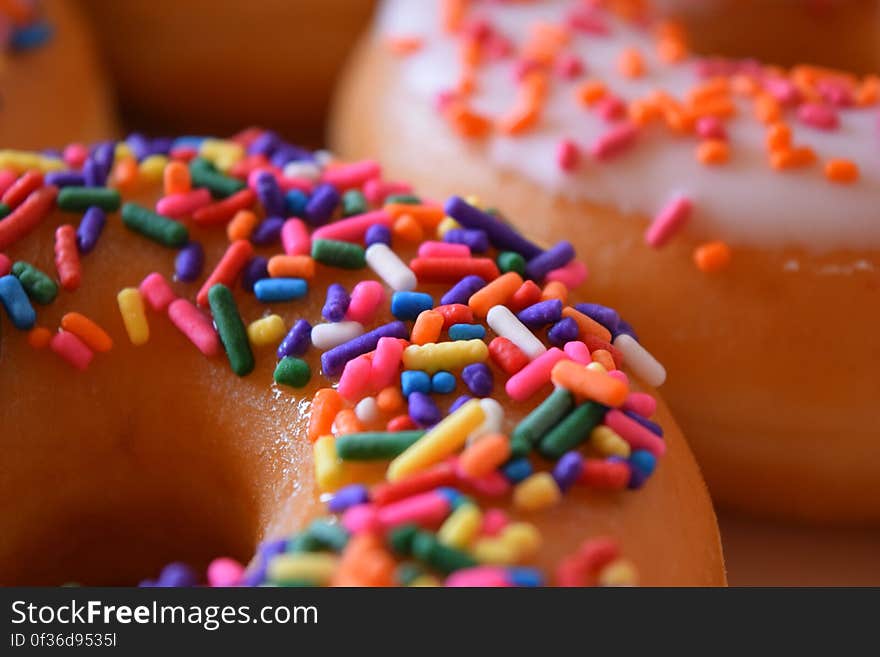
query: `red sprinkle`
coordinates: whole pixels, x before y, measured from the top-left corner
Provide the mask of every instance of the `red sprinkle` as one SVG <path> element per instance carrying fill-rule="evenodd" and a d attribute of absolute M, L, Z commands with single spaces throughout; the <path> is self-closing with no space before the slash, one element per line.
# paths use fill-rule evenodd
<path fill-rule="evenodd" d="M 16 180 L 5 192 L 0 201 L 12 209 L 22 203 L 30 194 L 40 188 L 43 184 L 44 179 L 42 173 L 37 170 L 29 170 Z"/>
<path fill-rule="evenodd" d="M 45 217 L 53 207 L 58 193 L 58 188 L 54 186 L 46 186 L 34 192 L 20 205 L 16 208 L 6 217 L 0 221 L 0 249 L 4 249 L 12 245 L 32 231 Z"/>
<path fill-rule="evenodd" d="M 193 214 L 193 219 L 196 224 L 204 226 L 221 224 L 230 220 L 238 211 L 251 208 L 256 201 L 256 193 L 248 187 L 223 200 L 199 209 Z"/>
<path fill-rule="evenodd" d="M 55 235 L 55 261 L 59 279 L 63 288 L 71 293 L 81 285 L 81 268 L 76 241 L 76 229 L 68 223 L 57 228 Z"/>
<path fill-rule="evenodd" d="M 456 283 L 464 277 L 470 275 L 477 275 L 487 281 L 495 280 L 500 274 L 496 264 L 493 259 L 485 258 L 415 258 L 410 263 L 410 267 L 420 283 Z"/>

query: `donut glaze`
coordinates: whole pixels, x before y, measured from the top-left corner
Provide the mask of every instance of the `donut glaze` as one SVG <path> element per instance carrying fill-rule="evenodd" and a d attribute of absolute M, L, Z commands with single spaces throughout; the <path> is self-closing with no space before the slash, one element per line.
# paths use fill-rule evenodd
<path fill-rule="evenodd" d="M 172 559 L 200 566 L 221 553 L 247 561 L 259 540 L 289 535 L 325 511 L 313 475 L 312 447 L 306 435 L 312 397 L 317 388 L 332 382 L 321 374 L 317 349 L 309 349 L 312 381 L 300 390 L 273 385 L 274 347 L 255 349 L 256 370 L 244 378 L 234 376 L 225 357 L 206 358 L 160 313 L 148 312 L 150 342 L 137 348 L 129 342 L 114 299 L 121 288 L 137 285 L 151 271 L 172 272 L 175 253 L 127 230 L 113 213 L 94 252 L 83 257 L 83 285 L 73 293 L 62 293 L 52 305 L 39 308 L 38 325 L 53 328 L 65 312 L 78 309 L 103 327 L 115 342 L 110 353 L 97 354 L 86 372 L 77 372 L 50 350 L 32 351 L 23 332 L 14 330 L 4 319 L 0 349 L 0 420 L 4 465 L 0 472 L 0 581 L 7 584 L 56 584 L 73 580 L 89 584 L 133 583 Z M 722 585 L 725 579 L 714 514 L 696 464 L 668 409 L 660 402 L 654 420 L 663 424 L 668 450 L 643 490 L 609 495 L 576 489 L 557 508 L 527 516 L 544 534 L 544 546 L 535 564 L 548 570 L 588 536 L 612 535 L 636 567 L 642 584 Z M 266 306 L 236 286 L 235 295 L 246 323 L 271 311 L 281 314 L 288 326 L 299 317 L 319 322 L 326 284 L 337 281 L 349 289 L 366 274 L 319 266 L 306 300 Z M 58 224 L 79 220 L 77 215 L 54 210 L 34 232 L 7 250 L 10 258 L 26 260 L 48 272 L 53 272 L 53 235 Z M 192 237 L 204 245 L 208 273 L 228 246 L 224 228 L 200 229 L 188 222 Z M 138 191 L 126 195 L 151 208 L 161 194 L 160 185 L 143 183 Z M 192 283 L 173 282 L 175 294 L 193 300 L 204 278 Z M 505 403 L 508 422 L 520 417 L 529 404 Z M 386 305 L 375 322 L 390 320 Z M 276 247 L 257 250 L 267 256 L 280 250 Z M 426 288 L 436 295 L 446 288 Z"/>
<path fill-rule="evenodd" d="M 517 208 L 510 218 L 546 241 L 565 235 L 572 240 L 590 268 L 589 292 L 607 296 L 639 325 L 645 344 L 670 370 L 664 392 L 690 438 L 717 503 L 754 514 L 837 524 L 876 523 L 880 518 L 880 480 L 877 476 L 878 428 L 872 418 L 879 390 L 872 374 L 880 349 L 873 327 L 879 318 L 876 210 L 880 161 L 876 156 L 876 107 L 841 110 L 843 130 L 825 132 L 792 123 L 794 132 L 824 155 L 833 139 L 833 153 L 857 154 L 862 177 L 852 186 L 833 186 L 816 168 L 775 173 L 759 150 L 765 130 L 746 107 L 727 122 L 732 157 L 727 166 L 703 167 L 694 160 L 696 140 L 647 129 L 632 150 L 606 163 L 592 159 L 588 147 L 608 126 L 572 101 L 572 86 L 552 79 L 544 114 L 532 129 L 514 138 L 493 130 L 484 140 L 462 140 L 436 109 L 437 95 L 456 70 L 450 36 L 437 36 L 436 15 L 407 11 L 402 3 L 388 2 L 374 31 L 358 49 L 336 99 L 332 143 L 344 157 L 380 152 L 390 176 L 404 175 L 437 196 L 467 185 L 479 190 L 485 202 Z M 571 45 L 582 50 L 589 73 L 619 90 L 634 82 L 609 71 L 621 49 L 651 37 L 634 25 L 608 36 L 573 36 Z M 685 229 L 658 252 L 645 245 L 646 219 L 685 188 L 695 208 Z M 573 3 L 546 2 L 481 7 L 482 15 L 498 19 L 505 35 L 522 34 L 536 15 L 559 23 Z M 479 107 L 511 107 L 515 57 L 489 64 L 485 77 L 476 76 L 474 98 Z M 708 238 L 730 242 L 734 256 L 727 270 L 710 277 L 695 269 L 691 253 Z M 582 166 L 571 175 L 561 170 L 556 159 L 558 142 L 565 135 L 581 145 Z M 389 54 L 388 36 L 417 38 L 422 45 L 406 58 Z M 684 60 L 661 75 L 695 74 L 696 60 Z M 437 169 L 437 161 L 456 161 L 456 167 Z M 652 72 L 635 84 L 652 85 Z"/>

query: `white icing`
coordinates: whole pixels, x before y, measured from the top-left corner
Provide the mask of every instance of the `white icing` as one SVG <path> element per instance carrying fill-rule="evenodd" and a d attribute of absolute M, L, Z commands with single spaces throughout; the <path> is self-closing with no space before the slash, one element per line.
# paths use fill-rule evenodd
<path fill-rule="evenodd" d="M 653 216 L 676 192 L 688 195 L 694 201 L 694 212 L 687 230 L 695 235 L 742 244 L 805 247 L 815 251 L 880 247 L 880 143 L 877 108 L 840 110 L 840 129 L 826 132 L 800 124 L 789 116 L 795 144 L 813 147 L 820 160 L 810 168 L 777 172 L 769 167 L 764 144 L 766 128 L 753 118 L 751 104 L 740 98 L 738 115 L 726 123 L 731 149 L 730 163 L 708 168 L 695 160 L 696 137 L 673 137 L 658 125 L 643 131 L 635 147 L 609 162 L 590 161 L 587 148 L 609 128 L 606 122 L 574 101 L 574 91 L 583 78 L 569 82 L 554 76 L 542 119 L 535 129 L 514 138 L 495 132 L 486 142 L 487 157 L 494 165 L 519 172 L 562 196 L 615 206 L 625 212 Z M 697 80 L 692 59 L 673 66 L 658 61 L 652 36 L 632 26 L 610 18 L 611 36 L 575 35 L 567 50 L 581 57 L 591 75 L 606 82 L 612 92 L 625 99 L 640 97 L 659 87 L 681 99 Z M 452 87 L 458 76 L 458 49 L 456 41 L 441 31 L 437 17 L 439 0 L 386 0 L 377 19 L 377 31 L 388 36 L 420 36 L 425 47 L 400 60 L 402 82 L 424 102 L 424 110 L 434 112 L 437 94 Z M 485 3 L 478 11 L 515 43 L 522 43 L 534 21 L 560 22 L 574 2 L 570 0 L 547 0 L 534 3 Z M 480 68 L 473 108 L 497 116 L 512 106 L 516 91 L 512 57 Z M 860 181 L 850 185 L 834 185 L 824 178 L 822 161 L 840 157 L 852 159 L 860 168 Z M 640 79 L 626 79 L 617 73 L 617 58 L 625 47 L 637 47 L 647 62 L 646 74 Z M 582 163 L 576 172 L 566 173 L 556 165 L 556 145 L 567 137 L 582 146 Z"/>

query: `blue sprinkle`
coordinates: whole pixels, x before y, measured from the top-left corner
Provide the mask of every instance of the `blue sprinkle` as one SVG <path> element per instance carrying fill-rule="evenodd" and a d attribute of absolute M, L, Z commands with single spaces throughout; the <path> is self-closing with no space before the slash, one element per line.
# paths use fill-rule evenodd
<path fill-rule="evenodd" d="M 636 450 L 630 455 L 629 460 L 630 466 L 635 470 L 643 474 L 647 477 L 653 474 L 656 467 L 657 461 L 656 457 L 650 452 L 646 450 Z"/>
<path fill-rule="evenodd" d="M 268 217 L 261 222 L 254 230 L 251 236 L 251 242 L 257 246 L 268 246 L 276 243 L 279 241 L 282 228 L 285 222 L 285 218 L 276 217 Z"/>
<path fill-rule="evenodd" d="M 491 394 L 494 383 L 492 372 L 485 363 L 474 363 L 465 367 L 462 372 L 462 379 L 472 393 L 478 397 L 486 397 Z"/>
<path fill-rule="evenodd" d="M 542 573 L 536 569 L 532 568 L 518 567 L 507 568 L 507 577 L 508 581 L 512 586 L 521 587 L 539 587 L 544 586 L 544 578 Z"/>
<path fill-rule="evenodd" d="M 36 313 L 22 285 L 17 277 L 10 274 L 0 278 L 0 302 L 4 307 L 13 325 L 20 330 L 27 330 L 32 329 L 36 321 Z"/>
<path fill-rule="evenodd" d="M 533 472 L 533 468 L 530 461 L 527 457 L 521 457 L 509 461 L 502 466 L 501 471 L 505 478 L 512 484 L 516 484 L 528 478 Z"/>
<path fill-rule="evenodd" d="M 429 427 L 435 425 L 442 419 L 442 415 L 438 407 L 431 397 L 424 393 L 415 390 L 408 397 L 408 411 L 409 415 L 416 424 L 422 427 Z"/>
<path fill-rule="evenodd" d="M 431 392 L 438 394 L 447 394 L 453 392 L 456 386 L 456 378 L 452 373 L 445 371 L 436 372 L 431 379 Z"/>
<path fill-rule="evenodd" d="M 306 353 L 311 343 L 311 334 L 312 326 L 306 319 L 301 319 L 296 321 L 277 349 L 277 356 L 279 360 L 289 356 L 300 357 Z"/>
<path fill-rule="evenodd" d="M 265 278 L 256 282 L 254 286 L 254 292 L 258 300 L 265 303 L 290 301 L 296 299 L 301 298 L 307 294 L 308 290 L 307 282 L 303 279 L 299 278 Z"/>
<path fill-rule="evenodd" d="M 398 291 L 393 294 L 391 302 L 391 312 L 397 319 L 404 320 L 415 320 L 421 312 L 433 308 L 434 304 L 433 299 L 430 294 L 418 292 L 402 291 Z"/>
<path fill-rule="evenodd" d="M 453 324 L 448 331 L 448 335 L 451 340 L 460 340 L 483 339 L 486 335 L 485 327 L 479 324 Z"/>
<path fill-rule="evenodd" d="M 16 28 L 12 33 L 9 42 L 10 48 L 15 51 L 21 51 L 36 48 L 44 44 L 51 38 L 53 31 L 49 23 L 41 20 L 22 27 Z"/>
<path fill-rule="evenodd" d="M 178 253 L 175 262 L 175 270 L 177 279 L 184 282 L 192 282 L 200 277 L 204 263 L 204 251 L 200 242 L 193 241 L 184 246 Z"/>
<path fill-rule="evenodd" d="M 402 372 L 400 377 L 402 393 L 405 397 L 409 397 L 413 392 L 420 392 L 426 394 L 431 393 L 431 378 L 428 373 L 420 370 L 407 370 Z"/>
<path fill-rule="evenodd" d="M 268 270 L 268 260 L 262 256 L 255 256 L 248 261 L 243 270 L 241 276 L 241 280 L 242 288 L 248 292 L 253 292 L 255 283 L 259 280 L 269 277 Z"/>
<path fill-rule="evenodd" d="M 368 228 L 365 234 L 365 238 L 366 246 L 368 247 L 374 244 L 379 243 L 389 246 L 391 245 L 391 232 L 389 228 L 382 224 L 374 224 Z"/>
<path fill-rule="evenodd" d="M 304 215 L 308 201 L 308 197 L 302 190 L 294 189 L 287 192 L 285 199 L 286 214 L 289 216 L 293 216 L 300 217 Z"/>
<path fill-rule="evenodd" d="M 450 487 L 441 487 L 436 489 L 438 493 L 447 499 L 451 507 L 455 509 L 468 499 L 463 494 L 455 489 Z"/>

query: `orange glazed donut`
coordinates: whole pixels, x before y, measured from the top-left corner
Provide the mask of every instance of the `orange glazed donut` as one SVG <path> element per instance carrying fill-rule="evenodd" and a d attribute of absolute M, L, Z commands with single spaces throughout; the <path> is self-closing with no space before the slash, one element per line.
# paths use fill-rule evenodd
<path fill-rule="evenodd" d="M 591 268 L 586 298 L 606 296 L 638 327 L 648 349 L 670 369 L 664 393 L 689 436 L 716 502 L 755 514 L 843 525 L 880 522 L 880 424 L 876 423 L 880 304 L 878 202 L 880 195 L 877 104 L 880 80 L 804 65 L 785 70 L 747 61 L 691 57 L 680 27 L 618 12 L 618 3 L 565 1 L 493 3 L 476 0 L 420 5 L 388 0 L 353 60 L 337 97 L 331 142 L 348 159 L 377 152 L 389 177 L 404 176 L 432 195 L 444 196 L 465 184 L 479 190 L 484 203 L 515 209 L 510 218 L 546 243 L 567 236 Z"/>
<path fill-rule="evenodd" d="M 8 47 L 0 49 L 0 142 L 4 148 L 48 148 L 70 140 L 89 142 L 114 134 L 116 125 L 106 82 L 87 27 L 73 2 L 57 0 L 34 2 L 30 0 L 4 0 L 0 5 L 0 46 L 2 46 L 4 25 L 8 35 Z"/>
<path fill-rule="evenodd" d="M 483 227 L 451 234 L 443 205 L 419 197 L 405 184 L 387 181 L 375 160 L 341 163 L 282 142 L 274 133 L 250 129 L 228 140 L 188 138 L 102 145 L 76 167 L 45 155 L 26 173 L 8 156 L 3 169 L 17 172 L 2 194 L 11 210 L 0 222 L 0 303 L 4 307 L 0 351 L 0 421 L 4 457 L 0 480 L 0 582 L 6 584 L 133 583 L 171 561 L 154 584 L 175 586 L 204 580 L 197 572 L 214 556 L 205 576 L 210 584 L 464 585 L 615 584 L 724 585 L 725 578 L 714 513 L 696 464 L 669 411 L 636 373 L 653 378 L 661 368 L 633 340 L 624 354 L 607 341 L 630 330 L 609 308 L 597 323 L 574 300 L 582 272 L 567 244 L 543 250 L 471 202 L 453 196 L 444 206 L 460 222 Z M 150 152 L 140 165 L 134 152 Z"/>

